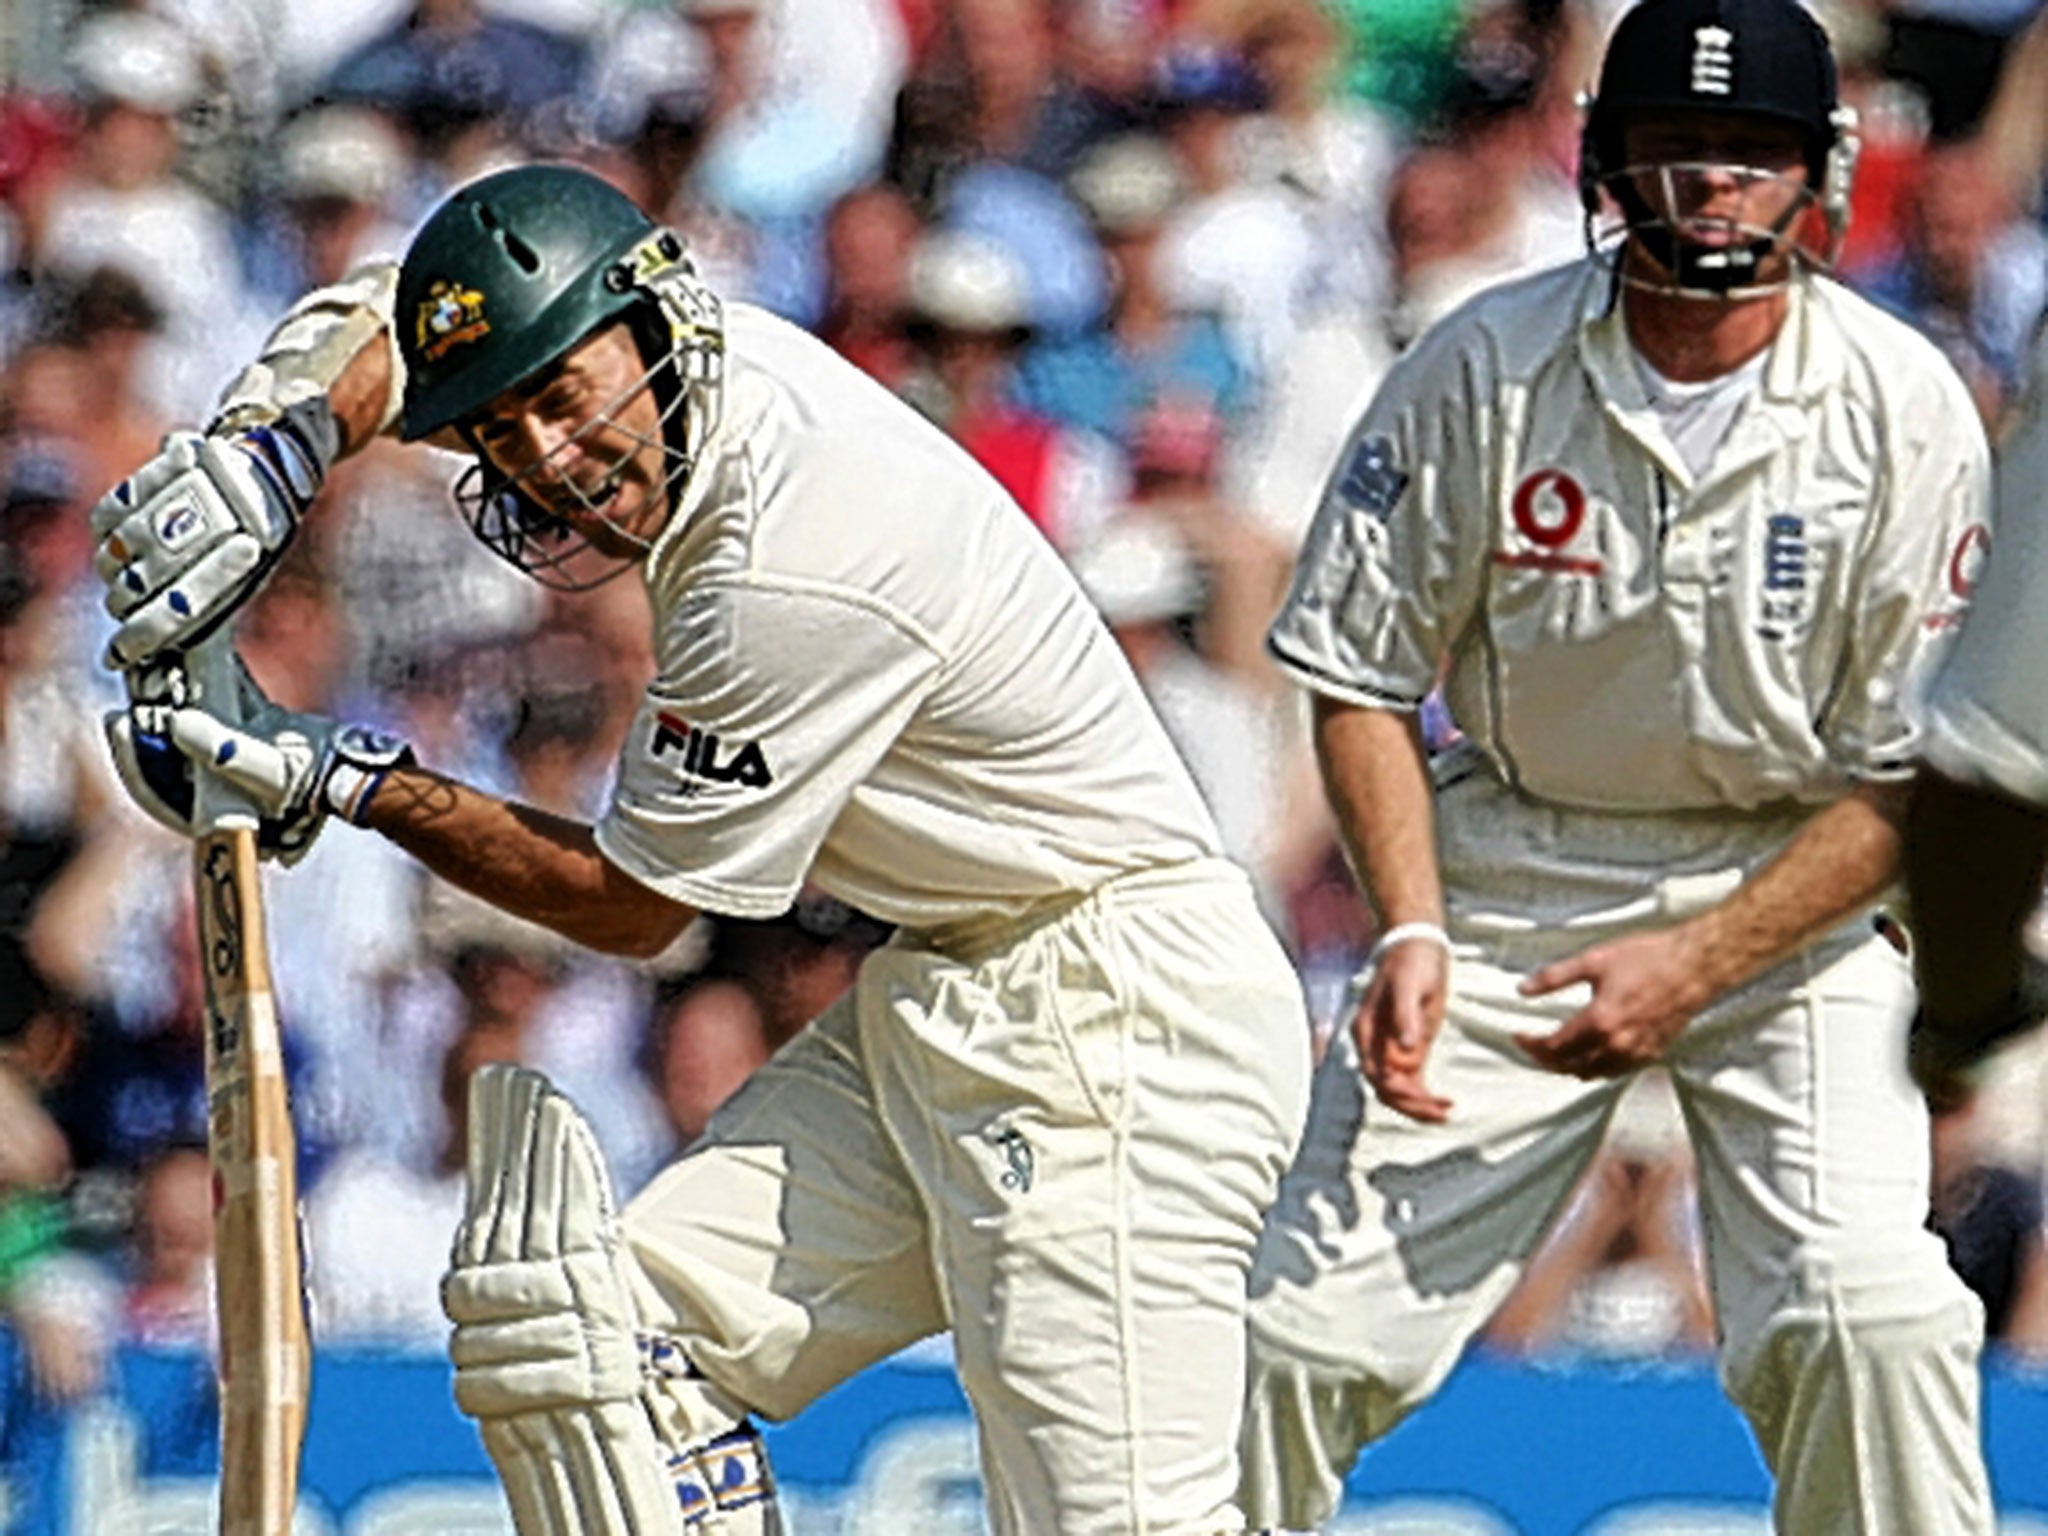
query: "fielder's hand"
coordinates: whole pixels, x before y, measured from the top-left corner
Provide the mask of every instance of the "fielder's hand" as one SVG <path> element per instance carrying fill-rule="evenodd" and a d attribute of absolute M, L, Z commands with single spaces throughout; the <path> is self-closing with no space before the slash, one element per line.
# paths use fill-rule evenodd
<path fill-rule="evenodd" d="M 1352 1023 L 1363 1075 L 1379 1101 L 1407 1117 L 1430 1124 L 1446 1121 L 1453 1105 L 1426 1086 L 1424 1071 L 1447 1005 L 1450 957 L 1447 948 L 1435 942 L 1419 940 L 1395 944 L 1378 955 L 1353 983 L 1359 1001 Z"/>
<path fill-rule="evenodd" d="M 108 587 L 107 609 L 121 623 L 104 660 L 111 669 L 135 668 L 169 650 L 185 651 L 217 627 L 253 593 L 290 541 L 340 447 L 338 427 L 324 400 L 296 405 L 269 424 L 219 436 L 177 431 L 166 437 L 157 455 L 101 499 L 91 512 L 98 574 Z"/>
<path fill-rule="evenodd" d="M 1591 984 L 1593 999 L 1551 1034 L 1516 1034 L 1513 1039 L 1541 1068 L 1584 1079 L 1616 1077 L 1658 1060 L 1695 1015 L 1714 998 L 1704 981 L 1689 931 L 1682 926 L 1643 933 L 1599 944 L 1533 972 L 1517 988 L 1523 996 L 1541 996 L 1581 982 Z"/>

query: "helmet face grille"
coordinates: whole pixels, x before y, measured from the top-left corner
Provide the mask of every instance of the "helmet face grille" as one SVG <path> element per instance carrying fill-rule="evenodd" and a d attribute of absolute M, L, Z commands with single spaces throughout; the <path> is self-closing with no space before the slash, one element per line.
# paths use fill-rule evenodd
<path fill-rule="evenodd" d="M 657 489 L 673 513 L 693 464 L 677 439 L 690 391 L 662 383 L 662 375 L 673 375 L 673 359 L 665 356 L 646 369 L 632 385 L 592 414 L 576 431 L 542 457 L 507 476 L 471 437 L 479 458 L 458 480 L 452 492 L 460 513 L 487 549 L 555 591 L 583 591 L 605 584 L 639 563 L 652 550 L 654 539 L 613 521 L 609 509 L 623 471 L 640 453 L 653 452 L 662 466 Z M 608 428 L 625 439 L 602 478 L 588 489 L 566 470 L 569 460 L 581 458 L 591 439 Z M 661 406 L 651 435 L 626 428 L 619 415 L 632 400 L 653 389 Z M 607 541 L 621 548 L 601 550 L 591 536 L 579 531 L 565 514 L 607 525 Z"/>
<path fill-rule="evenodd" d="M 1589 245 L 1612 259 L 1622 280 L 1630 285 L 1699 298 L 1738 299 L 1760 296 L 1784 287 L 1800 265 L 1819 270 L 1831 268 L 1840 241 L 1816 190 L 1778 170 L 1717 161 L 1661 161 L 1624 166 L 1599 182 L 1606 199 L 1589 217 Z M 1657 270 L 1649 271 L 1628 261 L 1623 247 L 1632 238 Z M 1743 215 L 1757 207 L 1776 207 L 1778 212 L 1767 220 Z M 1743 211 L 1709 212 L 1714 206 Z"/>

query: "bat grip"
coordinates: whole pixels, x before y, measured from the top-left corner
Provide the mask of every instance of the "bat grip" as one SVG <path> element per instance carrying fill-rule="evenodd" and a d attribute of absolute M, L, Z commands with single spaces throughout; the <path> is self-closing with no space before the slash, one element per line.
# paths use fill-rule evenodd
<path fill-rule="evenodd" d="M 196 701 L 227 724 L 241 723 L 240 692 L 231 635 L 224 626 L 199 641 L 184 656 L 187 678 L 196 694 Z M 224 778 L 199 764 L 194 765 L 194 836 L 201 837 L 227 829 L 256 830 L 260 819 L 258 809 L 245 793 Z"/>

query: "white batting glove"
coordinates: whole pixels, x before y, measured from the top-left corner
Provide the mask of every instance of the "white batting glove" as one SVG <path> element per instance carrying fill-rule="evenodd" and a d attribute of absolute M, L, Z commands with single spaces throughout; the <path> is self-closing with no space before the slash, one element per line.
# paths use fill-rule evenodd
<path fill-rule="evenodd" d="M 210 701 L 196 696 L 175 662 L 130 672 L 131 707 L 106 716 L 106 730 L 117 770 L 131 797 L 152 817 L 180 835 L 195 836 L 196 773 L 213 772 L 245 792 L 259 813 L 258 851 L 290 865 L 304 856 L 330 813 L 359 824 L 374 791 L 391 768 L 414 761 L 409 745 L 373 728 L 285 710 L 267 698 L 237 659 L 235 697 Z"/>
<path fill-rule="evenodd" d="M 101 499 L 91 512 L 98 574 L 108 587 L 107 609 L 121 624 L 104 658 L 108 667 L 121 670 L 150 661 L 166 650 L 185 650 L 212 631 L 253 593 L 288 545 L 305 510 L 317 494 L 339 447 L 339 429 L 325 400 L 297 404 L 268 424 L 219 435 L 173 432 L 153 459 Z"/>
<path fill-rule="evenodd" d="M 391 769 L 415 762 L 410 745 L 376 728 L 288 710 L 271 702 L 245 674 L 240 721 L 209 708 L 204 699 L 170 713 L 168 734 L 172 743 L 199 769 L 216 774 L 246 794 L 263 817 L 277 821 L 285 837 L 304 827 L 307 837 L 329 813 L 360 826 L 371 799 Z"/>

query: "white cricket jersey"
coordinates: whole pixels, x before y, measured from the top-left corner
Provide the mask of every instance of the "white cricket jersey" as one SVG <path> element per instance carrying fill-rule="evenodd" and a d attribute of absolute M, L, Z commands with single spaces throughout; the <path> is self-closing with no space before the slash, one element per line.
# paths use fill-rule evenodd
<path fill-rule="evenodd" d="M 1585 260 L 1487 292 L 1432 329 L 1398 364 L 1353 432 L 1326 490 L 1270 643 L 1276 658 L 1310 688 L 1368 707 L 1415 709 L 1449 660 L 1446 694 L 1456 719 L 1506 782 L 1535 797 L 1577 807 L 1648 812 L 1836 799 L 1855 779 L 1903 776 L 1918 748 L 1917 701 L 1926 668 L 1960 618 L 1987 542 L 1987 451 L 1974 409 L 1953 370 L 1920 335 L 1828 279 L 1800 279 L 1760 383 L 1697 479 L 1651 409 L 1606 268 Z"/>
<path fill-rule="evenodd" d="M 1998 544 L 1968 618 L 1929 698 L 1927 757 L 1933 765 L 1960 781 L 1989 784 L 2028 801 L 2048 805 L 2048 329 L 2037 338 L 2028 395 L 2021 416 L 1999 445 L 1994 525 Z"/>
<path fill-rule="evenodd" d="M 655 615 L 657 670 L 625 744 L 615 800 L 596 831 L 604 855 L 652 888 L 695 907 L 738 916 L 769 916 L 786 908 L 807 878 L 863 910 L 915 929 L 940 932 L 1003 921 L 1126 872 L 1215 855 L 1220 843 L 1211 818 L 1122 655 L 1062 560 L 990 476 L 946 436 L 807 333 L 751 306 L 726 306 L 728 350 L 721 417 L 645 570 Z"/>

